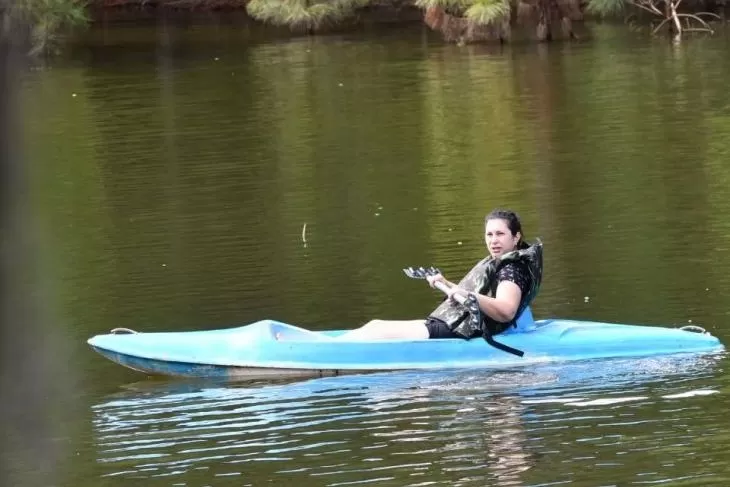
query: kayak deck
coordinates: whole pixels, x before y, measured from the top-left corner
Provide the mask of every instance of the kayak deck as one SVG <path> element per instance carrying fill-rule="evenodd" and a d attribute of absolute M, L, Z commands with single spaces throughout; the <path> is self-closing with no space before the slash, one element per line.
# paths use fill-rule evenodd
<path fill-rule="evenodd" d="M 264 320 L 245 326 L 207 331 L 141 333 L 97 335 L 88 341 L 92 348 L 102 355 L 119 364 L 148 374 L 196 377 L 305 377 L 407 369 L 475 368 L 501 368 L 547 362 L 687 353 L 709 353 L 725 349 L 715 336 L 683 329 L 554 319 L 537 321 L 529 331 L 503 333 L 495 337 L 497 341 L 526 352 L 522 358 L 494 348 L 481 339 L 399 340 L 360 341 L 339 339 L 339 335 L 349 330 L 312 331 L 273 320 Z"/>

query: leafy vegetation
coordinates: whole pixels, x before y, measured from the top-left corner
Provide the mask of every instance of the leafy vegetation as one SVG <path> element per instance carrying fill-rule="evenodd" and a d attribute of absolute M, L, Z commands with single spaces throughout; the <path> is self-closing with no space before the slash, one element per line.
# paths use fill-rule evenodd
<path fill-rule="evenodd" d="M 684 0 L 684 11 L 679 11 L 683 0 L 413 0 L 412 5 L 422 10 L 424 22 L 433 30 L 441 33 L 447 41 L 462 43 L 485 41 L 507 42 L 513 38 L 513 29 L 518 28 L 528 37 L 538 41 L 547 41 L 559 39 L 570 39 L 578 37 L 573 27 L 573 22 L 583 20 L 585 13 L 603 17 L 625 17 L 633 21 L 639 18 L 634 12 L 647 13 L 653 20 L 648 21 L 654 34 L 665 30 L 677 38 L 687 32 L 713 32 L 709 21 L 720 17 L 713 12 L 702 12 L 704 0 Z M 267 23 L 314 31 L 329 23 L 337 23 L 357 15 L 357 11 L 371 4 L 371 0 L 251 0 L 247 7 L 249 14 L 255 18 Z"/>
<path fill-rule="evenodd" d="M 415 5 L 425 10 L 424 21 L 432 30 L 441 32 L 446 40 L 460 43 L 487 40 L 503 40 L 509 38 L 511 30 L 509 25 L 510 7 L 507 0 L 415 0 Z"/>
<path fill-rule="evenodd" d="M 509 41 L 512 37 L 513 26 L 521 27 L 527 36 L 539 41 L 546 41 L 561 38 L 572 38 L 577 37 L 572 27 L 572 21 L 583 19 L 579 0 L 415 0 L 415 4 L 425 11 L 424 20 L 427 25 L 434 30 L 442 32 L 446 40 L 462 43 L 489 40 Z"/>
<path fill-rule="evenodd" d="M 4 13 L 14 28 L 18 28 L 26 34 L 31 46 L 31 52 L 36 53 L 49 50 L 58 44 L 65 32 L 72 28 L 78 27 L 86 24 L 88 20 L 86 10 L 87 0 L 17 0 L 9 4 L 9 10 Z"/>
<path fill-rule="evenodd" d="M 371 0 L 251 0 L 246 7 L 249 14 L 256 19 L 273 25 L 286 26 L 294 30 L 314 31 L 328 25 L 333 25 L 353 16 L 357 10 L 369 4 Z"/>

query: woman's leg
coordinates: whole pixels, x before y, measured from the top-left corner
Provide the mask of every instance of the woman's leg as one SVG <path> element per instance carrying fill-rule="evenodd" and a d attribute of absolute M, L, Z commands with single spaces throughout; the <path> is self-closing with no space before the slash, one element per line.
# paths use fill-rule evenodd
<path fill-rule="evenodd" d="M 338 339 L 353 340 L 368 340 L 391 339 L 429 339 L 429 333 L 427 328 L 423 319 L 415 320 L 377 320 L 372 320 L 361 327 L 347 332 L 339 336 Z"/>

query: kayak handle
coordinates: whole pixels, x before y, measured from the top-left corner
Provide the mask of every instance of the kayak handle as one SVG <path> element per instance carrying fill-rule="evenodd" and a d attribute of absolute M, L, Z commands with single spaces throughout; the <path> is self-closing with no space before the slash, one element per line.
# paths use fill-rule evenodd
<path fill-rule="evenodd" d="M 128 328 L 115 328 L 110 331 L 111 334 L 137 334 L 138 332 Z"/>
<path fill-rule="evenodd" d="M 703 327 L 695 325 L 686 325 L 679 328 L 680 330 L 698 333 L 706 334 L 708 333 Z"/>

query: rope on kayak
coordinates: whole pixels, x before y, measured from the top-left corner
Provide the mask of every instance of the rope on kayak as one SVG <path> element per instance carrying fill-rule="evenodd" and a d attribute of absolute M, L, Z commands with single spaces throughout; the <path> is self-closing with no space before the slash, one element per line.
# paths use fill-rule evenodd
<path fill-rule="evenodd" d="M 708 333 L 705 329 L 700 326 L 694 325 L 686 325 L 679 328 L 680 330 L 698 333 L 706 334 Z"/>
<path fill-rule="evenodd" d="M 508 353 L 513 354 L 519 357 L 524 357 L 524 351 L 511 347 L 503 343 L 498 342 L 494 340 L 489 332 L 487 331 L 484 336 L 485 341 L 490 345 L 498 349 Z"/>
<path fill-rule="evenodd" d="M 113 334 L 137 334 L 138 332 L 128 328 L 113 328 L 110 333 Z"/>

